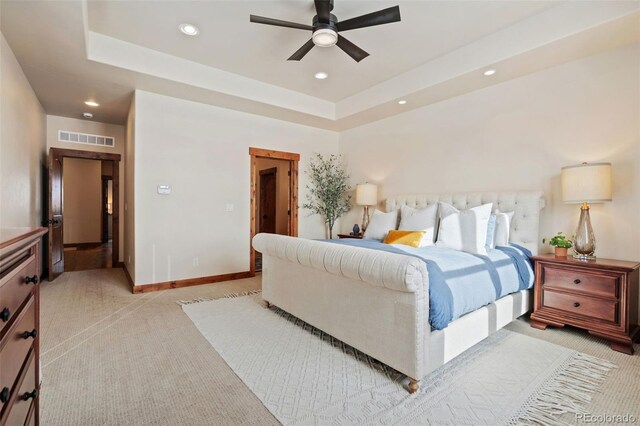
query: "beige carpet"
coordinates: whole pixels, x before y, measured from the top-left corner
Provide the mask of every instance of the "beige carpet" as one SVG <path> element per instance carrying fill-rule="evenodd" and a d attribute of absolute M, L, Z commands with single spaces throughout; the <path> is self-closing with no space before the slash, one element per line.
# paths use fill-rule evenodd
<path fill-rule="evenodd" d="M 183 305 L 183 309 L 203 335 L 234 371 L 280 422 L 292 426 L 321 425 L 385 426 L 470 425 L 557 424 L 559 413 L 581 413 L 615 366 L 609 362 L 518 333 L 500 330 L 424 378 L 424 387 L 409 395 L 404 386 L 405 376 L 278 308 L 266 309 L 260 294 L 243 297 L 226 298 Z"/>
<path fill-rule="evenodd" d="M 42 284 L 41 328 L 44 378 L 41 405 L 42 425 L 197 425 L 278 424 L 276 420 L 211 347 L 175 301 L 201 298 L 219 298 L 226 294 L 258 289 L 261 284 L 259 278 L 137 295 L 130 294 L 123 272 L 117 269 L 66 273 L 54 282 Z M 618 366 L 610 375 L 588 409 L 593 414 L 634 414 L 640 418 L 640 355 L 629 356 L 611 351 L 606 344 L 582 332 L 574 330 L 553 330 L 541 331 L 530 328 L 524 319 L 508 325 L 508 329 L 542 339 L 611 361 Z M 564 421 L 576 423 L 571 416 Z"/>

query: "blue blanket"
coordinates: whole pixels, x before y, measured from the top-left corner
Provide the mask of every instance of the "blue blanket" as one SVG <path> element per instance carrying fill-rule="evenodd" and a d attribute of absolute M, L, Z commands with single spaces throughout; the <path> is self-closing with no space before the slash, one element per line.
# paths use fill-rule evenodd
<path fill-rule="evenodd" d="M 327 240 L 331 243 L 361 247 L 412 256 L 420 259 L 425 262 L 429 276 L 429 299 L 430 307 L 429 321 L 433 329 L 445 329 L 451 321 L 490 303 L 508 294 L 533 287 L 534 277 L 531 261 L 531 252 L 525 248 L 514 244 L 489 250 L 487 256 L 470 254 L 465 252 L 434 246 L 415 248 L 403 245 L 390 245 L 371 240 L 341 239 L 343 240 Z"/>

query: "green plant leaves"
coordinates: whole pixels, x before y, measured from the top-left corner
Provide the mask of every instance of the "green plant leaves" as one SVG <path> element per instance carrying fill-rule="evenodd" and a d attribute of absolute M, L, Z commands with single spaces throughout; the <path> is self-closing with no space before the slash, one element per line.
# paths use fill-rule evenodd
<path fill-rule="evenodd" d="M 325 157 L 317 152 L 310 162 L 306 174 L 310 177 L 310 182 L 306 187 L 308 191 L 305 202 L 302 207 L 309 210 L 314 214 L 323 215 L 330 232 L 330 237 L 332 237 L 332 229 L 337 219 L 346 213 L 351 209 L 351 197 L 346 193 L 351 190 L 349 183 L 349 176 L 341 156 L 333 154 Z"/>
<path fill-rule="evenodd" d="M 552 246 L 562 248 L 571 248 L 573 244 L 571 240 L 567 239 L 566 237 L 562 232 L 558 232 L 556 235 L 549 240 L 549 245 Z M 543 238 L 542 242 L 544 243 L 546 242 L 546 238 Z"/>

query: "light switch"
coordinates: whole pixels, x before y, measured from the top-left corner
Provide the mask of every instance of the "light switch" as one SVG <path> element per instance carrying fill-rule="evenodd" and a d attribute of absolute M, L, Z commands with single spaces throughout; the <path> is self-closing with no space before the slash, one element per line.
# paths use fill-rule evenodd
<path fill-rule="evenodd" d="M 234 210 L 234 204 L 229 204 L 229 203 L 225 205 L 225 211 L 229 212 L 233 212 Z"/>
<path fill-rule="evenodd" d="M 171 194 L 171 186 L 169 185 L 159 185 L 158 184 L 157 189 L 158 194 L 163 195 L 167 195 Z"/>

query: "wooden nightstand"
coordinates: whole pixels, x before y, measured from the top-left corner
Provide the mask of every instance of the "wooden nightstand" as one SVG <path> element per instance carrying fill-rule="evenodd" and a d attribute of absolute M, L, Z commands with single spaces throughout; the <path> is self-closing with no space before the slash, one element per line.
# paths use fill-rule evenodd
<path fill-rule="evenodd" d="M 344 238 L 351 239 L 363 239 L 363 234 L 361 234 L 357 236 L 349 234 L 337 234 L 337 236 L 341 239 L 346 239 Z"/>
<path fill-rule="evenodd" d="M 561 327 L 565 325 L 570 325 L 588 330 L 590 334 L 610 340 L 612 349 L 629 354 L 633 354 L 633 341 L 640 336 L 640 329 L 638 325 L 639 263 L 604 259 L 585 261 L 576 260 L 571 257 L 557 258 L 552 255 L 533 256 L 536 277 L 534 295 L 534 311 L 531 315 L 531 326 L 543 330 L 549 325 Z"/>

